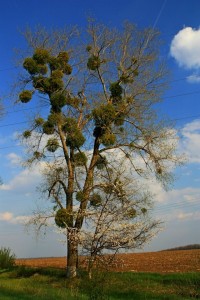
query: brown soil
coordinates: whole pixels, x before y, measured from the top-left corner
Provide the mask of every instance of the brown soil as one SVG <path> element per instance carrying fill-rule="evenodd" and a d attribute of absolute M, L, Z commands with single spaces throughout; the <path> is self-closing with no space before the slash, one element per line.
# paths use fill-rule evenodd
<path fill-rule="evenodd" d="M 200 272 L 200 249 L 196 250 L 187 250 L 155 252 L 141 253 L 137 253 L 117 254 L 112 264 L 112 269 L 116 271 L 148 272 L 167 273 L 190 272 Z M 35 267 L 50 267 L 65 268 L 66 264 L 66 257 L 60 257 L 56 258 L 46 258 L 24 259 L 17 259 L 17 265 L 23 265 Z M 87 259 L 82 257 L 80 260 L 80 265 L 85 265 Z"/>

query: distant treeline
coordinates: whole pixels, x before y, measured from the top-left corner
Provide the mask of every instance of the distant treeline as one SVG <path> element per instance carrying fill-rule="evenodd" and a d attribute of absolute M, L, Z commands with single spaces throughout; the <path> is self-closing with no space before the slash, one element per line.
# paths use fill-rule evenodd
<path fill-rule="evenodd" d="M 170 251 L 183 250 L 187 250 L 200 249 L 200 244 L 193 244 L 191 245 L 181 246 L 173 248 L 162 250 L 163 251 Z"/>

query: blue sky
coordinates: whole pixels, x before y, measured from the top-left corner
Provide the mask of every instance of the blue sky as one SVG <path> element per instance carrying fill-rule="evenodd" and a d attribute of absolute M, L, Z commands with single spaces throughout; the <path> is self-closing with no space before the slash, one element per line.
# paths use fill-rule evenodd
<path fill-rule="evenodd" d="M 161 33 L 161 37 L 164 42 L 161 49 L 161 54 L 166 60 L 171 73 L 169 87 L 163 97 L 163 103 L 158 106 L 159 114 L 167 114 L 171 119 L 176 120 L 175 126 L 180 136 L 179 149 L 188 155 L 188 161 L 185 166 L 175 172 L 177 179 L 169 191 L 165 192 L 158 184 L 154 183 L 151 188 L 156 195 L 155 214 L 165 221 L 165 228 L 144 250 L 153 251 L 176 246 L 193 243 L 200 243 L 200 234 L 198 229 L 200 225 L 200 103 L 200 58 L 198 54 L 200 46 L 200 2 L 196 0 L 187 1 L 161 0 L 126 0 L 122 1 L 116 0 L 101 0 L 97 1 L 85 0 L 11 0 L 1 2 L 0 35 L 1 44 L 0 51 L 0 79 L 1 85 L 0 94 L 4 100 L 6 114 L 0 121 L 0 173 L 4 184 L 0 188 L 0 246 L 10 246 L 19 257 L 58 256 L 65 255 L 65 246 L 59 243 L 60 237 L 55 232 L 36 240 L 32 231 L 28 233 L 20 223 L 24 216 L 30 215 L 35 206 L 38 196 L 35 190 L 40 181 L 40 174 L 38 168 L 31 171 L 19 168 L 19 161 L 23 154 L 23 149 L 19 147 L 15 134 L 25 128 L 25 122 L 30 111 L 21 111 L 25 108 L 21 105 L 13 105 L 13 100 L 9 95 L 12 86 L 17 76 L 19 69 L 15 67 L 15 48 L 26 49 L 26 43 L 21 33 L 28 25 L 32 28 L 39 24 L 47 28 L 62 28 L 69 25 L 79 25 L 84 30 L 86 26 L 88 16 L 95 17 L 98 22 L 102 22 L 109 26 L 120 28 L 125 20 L 135 23 L 141 28 L 155 26 Z"/>

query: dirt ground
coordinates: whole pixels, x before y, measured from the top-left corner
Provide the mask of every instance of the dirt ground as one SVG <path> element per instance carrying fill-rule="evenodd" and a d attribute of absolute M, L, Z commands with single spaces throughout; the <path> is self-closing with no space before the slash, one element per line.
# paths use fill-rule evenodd
<path fill-rule="evenodd" d="M 112 269 L 116 271 L 146 272 L 167 273 L 190 272 L 200 272 L 200 249 L 196 250 L 190 250 L 168 251 L 157 252 L 137 253 L 117 254 L 112 264 Z M 44 258 L 22 259 L 17 259 L 16 264 L 19 265 L 23 265 L 35 267 L 48 267 L 65 268 L 66 264 L 66 257 L 52 257 L 50 258 Z M 84 266 L 86 263 L 86 259 L 82 257 L 80 260 L 80 265 Z"/>

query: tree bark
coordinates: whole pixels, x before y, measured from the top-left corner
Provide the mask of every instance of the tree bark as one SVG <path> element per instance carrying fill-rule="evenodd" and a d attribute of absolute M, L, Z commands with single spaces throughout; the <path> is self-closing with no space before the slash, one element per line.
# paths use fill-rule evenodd
<path fill-rule="evenodd" d="M 67 267 L 66 274 L 67 278 L 73 278 L 77 276 L 77 270 L 78 252 L 78 247 L 77 236 L 77 232 L 75 228 L 69 229 L 69 231 L 67 241 Z"/>

